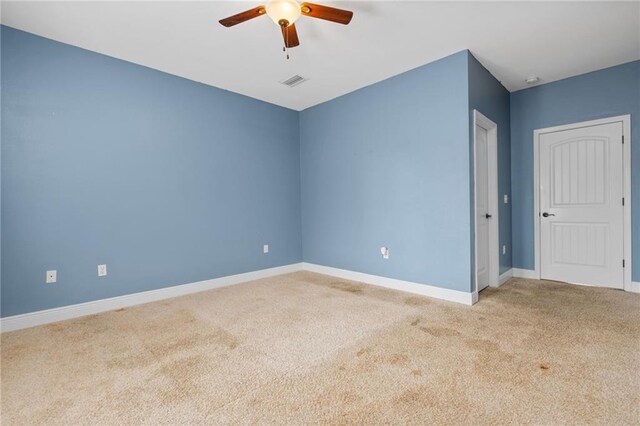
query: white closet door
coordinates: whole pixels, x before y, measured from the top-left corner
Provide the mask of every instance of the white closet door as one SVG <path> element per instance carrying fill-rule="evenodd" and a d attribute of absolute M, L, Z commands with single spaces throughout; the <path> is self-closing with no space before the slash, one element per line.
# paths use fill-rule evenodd
<path fill-rule="evenodd" d="M 623 183 L 622 123 L 607 124 L 542 134 L 539 141 L 540 193 L 540 234 L 541 278 L 568 282 L 617 288 L 623 288 Z"/>

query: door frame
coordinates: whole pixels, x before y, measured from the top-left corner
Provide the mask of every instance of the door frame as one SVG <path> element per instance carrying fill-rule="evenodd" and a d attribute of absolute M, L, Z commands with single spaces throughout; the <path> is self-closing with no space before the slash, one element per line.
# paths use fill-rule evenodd
<path fill-rule="evenodd" d="M 631 115 L 623 115 L 556 126 L 538 129 L 533 131 L 533 167 L 534 177 L 533 181 L 534 199 L 534 227 L 535 261 L 534 277 L 541 279 L 540 253 L 541 249 L 540 234 L 540 211 L 539 207 L 540 197 L 539 147 L 540 143 L 540 136 L 544 134 L 580 128 L 621 122 L 624 141 L 623 148 L 623 194 L 625 202 L 623 209 L 623 254 L 625 261 L 623 290 L 632 292 L 632 268 L 631 213 L 631 128 L 630 123 Z"/>
<path fill-rule="evenodd" d="M 488 204 L 491 208 L 492 219 L 489 226 L 489 266 L 490 270 L 489 277 L 489 287 L 499 287 L 499 214 L 498 191 L 498 154 L 497 133 L 498 129 L 497 124 L 475 109 L 473 115 L 473 171 L 474 182 L 473 186 L 474 242 L 474 296 L 477 297 L 478 289 L 477 253 L 478 253 L 477 225 L 478 212 L 476 211 L 477 201 L 476 195 L 477 191 L 476 166 L 477 162 L 476 135 L 476 125 L 477 125 L 487 130 L 488 171 Z"/>

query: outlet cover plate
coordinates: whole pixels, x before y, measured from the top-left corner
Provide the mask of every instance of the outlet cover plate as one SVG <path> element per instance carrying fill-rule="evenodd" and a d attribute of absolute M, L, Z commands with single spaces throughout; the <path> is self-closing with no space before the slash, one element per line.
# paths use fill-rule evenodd
<path fill-rule="evenodd" d="M 101 264 L 103 265 L 98 265 L 97 269 L 99 278 L 107 275 L 107 265 L 105 264 Z"/>

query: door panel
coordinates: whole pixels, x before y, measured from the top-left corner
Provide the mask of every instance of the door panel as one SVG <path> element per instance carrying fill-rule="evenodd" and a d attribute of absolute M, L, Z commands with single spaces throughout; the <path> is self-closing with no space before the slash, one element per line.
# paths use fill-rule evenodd
<path fill-rule="evenodd" d="M 477 284 L 478 292 L 489 285 L 490 277 L 490 259 L 489 255 L 490 245 L 490 238 L 489 220 L 485 216 L 489 211 L 489 198 L 488 155 L 488 137 L 487 130 L 477 125 L 476 126 L 476 200 L 477 227 L 476 231 L 477 245 Z"/>
<path fill-rule="evenodd" d="M 584 284 L 623 288 L 623 208 L 622 204 L 623 190 L 622 123 L 612 123 L 603 125 L 579 128 L 540 135 L 540 230 L 541 278 Z"/>

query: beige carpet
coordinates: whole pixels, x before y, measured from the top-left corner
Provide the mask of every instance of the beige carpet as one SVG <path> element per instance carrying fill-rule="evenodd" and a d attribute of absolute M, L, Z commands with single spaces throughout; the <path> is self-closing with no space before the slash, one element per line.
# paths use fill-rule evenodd
<path fill-rule="evenodd" d="M 487 289 L 476 306 L 468 307 L 308 273 L 297 273 L 1 335 L 2 424 L 361 424 L 640 424 L 640 296 L 631 293 L 547 282 L 514 279 L 498 289 Z"/>

